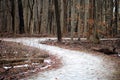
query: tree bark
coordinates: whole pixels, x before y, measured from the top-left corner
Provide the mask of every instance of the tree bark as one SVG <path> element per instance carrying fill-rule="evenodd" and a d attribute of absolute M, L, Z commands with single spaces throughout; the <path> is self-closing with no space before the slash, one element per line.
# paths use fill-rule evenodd
<path fill-rule="evenodd" d="M 87 32 L 87 26 L 89 14 L 88 11 L 89 13 L 89 0 L 85 0 L 85 17 L 84 22 L 85 20 L 84 25 L 84 34 L 82 35 L 86 36 Z"/>
<path fill-rule="evenodd" d="M 25 33 L 24 28 L 24 23 L 23 12 L 23 8 L 22 1 L 20 0 L 18 0 L 18 3 L 19 15 L 20 22 L 19 27 L 20 32 L 18 33 L 22 34 Z"/>
<path fill-rule="evenodd" d="M 91 0 L 90 4 L 90 8 L 89 11 L 90 9 L 89 13 L 90 11 L 89 20 L 89 34 L 88 38 L 91 42 L 95 43 L 99 43 L 99 39 L 97 31 L 97 26 L 98 28 L 97 24 L 96 19 L 97 21 L 97 13 L 96 15 L 97 11 L 97 1 L 95 0 Z"/>
<path fill-rule="evenodd" d="M 73 40 L 74 35 L 75 23 L 75 17 L 74 19 L 75 15 L 75 0 L 72 0 L 71 9 L 71 43 Z"/>
<path fill-rule="evenodd" d="M 57 29 L 57 34 L 58 42 L 61 42 L 62 40 L 61 30 L 60 19 L 60 13 L 58 5 L 58 0 L 54 0 L 55 9 L 56 17 Z"/>

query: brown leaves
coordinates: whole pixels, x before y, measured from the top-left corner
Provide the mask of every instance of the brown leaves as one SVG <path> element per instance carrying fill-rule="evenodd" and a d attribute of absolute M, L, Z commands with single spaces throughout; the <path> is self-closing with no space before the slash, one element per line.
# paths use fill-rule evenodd
<path fill-rule="evenodd" d="M 44 60 L 44 59 L 49 57 L 49 54 L 47 52 L 40 50 L 36 48 L 25 46 L 19 43 L 8 42 L 2 41 L 0 44 L 0 80 L 2 79 L 7 80 L 19 79 L 20 78 L 25 77 L 29 75 L 32 75 L 30 74 L 34 72 L 30 72 L 33 71 L 36 67 L 40 66 L 39 67 L 43 64 Z M 37 64 L 32 64 L 32 63 L 36 63 Z M 29 66 L 26 66 L 27 65 Z"/>
<path fill-rule="evenodd" d="M 92 25 L 94 24 L 94 20 L 93 19 L 89 19 L 88 22 L 91 26 Z"/>

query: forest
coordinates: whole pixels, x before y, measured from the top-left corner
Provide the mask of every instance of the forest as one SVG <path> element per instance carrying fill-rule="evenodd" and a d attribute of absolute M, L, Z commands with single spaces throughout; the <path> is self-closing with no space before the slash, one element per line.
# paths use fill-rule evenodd
<path fill-rule="evenodd" d="M 120 0 L 0 0 L 0 80 L 14 80 L 28 77 L 30 78 L 24 79 L 27 80 L 31 79 L 38 80 L 81 80 L 96 80 L 120 80 L 120 67 L 119 69 L 120 63 Z M 44 71 L 49 71 L 43 75 L 51 75 L 46 78 L 40 76 L 36 78 L 34 76 L 29 77 L 35 73 L 41 75 L 37 73 L 44 73 Z M 55 69 L 54 76 L 50 73 L 51 69 Z M 73 74 L 66 74 L 71 71 L 76 77 L 71 75 Z M 72 60 L 74 64 L 70 64 L 70 60 Z M 67 75 L 69 76 L 63 77 L 59 75 L 65 76 L 63 75 Z M 77 60 L 80 60 L 80 63 L 77 63 Z M 60 75 L 58 74 L 60 69 L 61 72 Z M 100 62 L 96 62 L 98 58 Z M 66 69 L 66 73 L 62 70 Z M 58 57 L 64 57 L 62 59 Z M 85 69 L 85 72 L 81 71 Z M 103 73 L 107 71 L 109 73 Z M 94 79 L 93 76 L 97 76 Z M 80 71 L 81 73 L 76 74 Z M 102 69 L 104 71 L 99 71 Z M 66 59 L 67 56 L 67 61 Z M 66 62 L 64 63 L 61 62 Z"/>
<path fill-rule="evenodd" d="M 57 3 L 53 0 L 0 0 L 0 31 L 1 33 L 8 32 L 6 33 L 23 34 L 46 34 L 57 35 L 57 27 L 58 29 L 59 35 L 67 37 L 70 36 L 71 36 L 72 39 L 74 36 L 79 38 L 82 37 L 88 37 L 86 38 L 95 37 L 105 38 L 110 37 L 118 37 L 118 36 L 120 33 L 120 7 L 119 0 L 74 0 L 61 0 L 57 1 Z M 56 4 L 57 6 L 54 5 Z M 56 21 L 57 19 L 57 23 Z"/>

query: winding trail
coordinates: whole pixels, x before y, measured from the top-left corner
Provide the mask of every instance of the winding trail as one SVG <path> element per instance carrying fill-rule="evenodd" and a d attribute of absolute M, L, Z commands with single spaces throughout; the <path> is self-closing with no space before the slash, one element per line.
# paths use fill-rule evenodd
<path fill-rule="evenodd" d="M 24 43 L 22 44 L 26 45 L 39 48 L 43 50 L 45 50 L 52 54 L 56 55 L 60 58 L 62 59 L 63 66 L 61 68 L 43 72 L 44 73 L 39 73 L 35 75 L 28 78 L 27 80 L 120 80 L 120 79 L 114 79 L 114 73 L 116 69 L 114 67 L 114 62 L 108 61 L 106 63 L 105 58 L 106 57 L 101 56 L 97 56 L 90 54 L 82 52 L 71 50 L 61 48 L 53 46 L 46 45 L 42 44 L 39 44 L 40 41 L 44 41 L 48 39 L 49 38 L 6 38 L 8 39 L 4 39 L 2 40 L 17 42 Z"/>

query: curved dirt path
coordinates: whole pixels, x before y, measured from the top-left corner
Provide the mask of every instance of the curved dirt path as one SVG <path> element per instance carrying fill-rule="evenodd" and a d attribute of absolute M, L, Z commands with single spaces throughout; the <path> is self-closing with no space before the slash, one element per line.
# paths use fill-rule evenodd
<path fill-rule="evenodd" d="M 58 47 L 52 46 L 41 44 L 39 44 L 39 41 L 43 41 L 47 39 L 48 38 L 17 38 L 13 39 L 11 38 L 7 38 L 9 39 L 4 39 L 4 40 L 16 42 L 19 42 L 29 46 L 36 47 L 47 51 L 52 54 L 56 55 L 60 58 L 61 58 L 63 65 L 61 68 L 44 72 L 43 73 L 39 73 L 35 75 L 28 78 L 27 80 L 120 80 L 120 77 L 118 77 L 116 78 L 115 72 L 116 74 L 116 69 L 113 67 L 116 65 L 114 61 L 110 61 L 106 60 L 106 57 L 101 55 L 97 56 L 90 54 L 82 52 L 72 50 L 64 49 Z"/>

